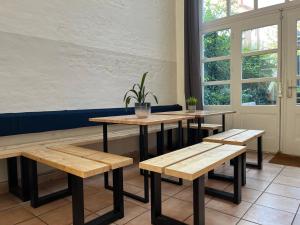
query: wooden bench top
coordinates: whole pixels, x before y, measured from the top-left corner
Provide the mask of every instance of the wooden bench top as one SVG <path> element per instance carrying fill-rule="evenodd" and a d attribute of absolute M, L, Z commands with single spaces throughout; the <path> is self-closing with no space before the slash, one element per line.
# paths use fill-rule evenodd
<path fill-rule="evenodd" d="M 133 159 L 131 158 L 126 157 L 118 155 L 107 153 L 80 147 L 68 145 L 62 145 L 58 146 L 47 146 L 47 148 L 57 151 L 77 156 L 99 162 L 109 165 L 110 169 L 115 169 L 127 166 L 133 164 Z"/>
<path fill-rule="evenodd" d="M 0 153 L 0 159 L 5 159 L 14 157 L 18 157 L 21 156 L 22 152 L 20 149 L 11 149 L 7 150 L 1 150 Z"/>
<path fill-rule="evenodd" d="M 177 116 L 184 115 L 189 115 L 194 117 L 195 118 L 202 118 L 208 116 L 215 116 L 219 115 L 232 114 L 237 112 L 235 111 L 227 110 L 221 111 L 203 110 L 198 110 L 195 112 L 191 112 L 187 110 L 183 110 L 185 111 L 176 111 L 166 112 L 154 113 L 157 115 L 179 115 Z"/>
<path fill-rule="evenodd" d="M 224 145 L 219 147 L 218 147 L 211 150 L 195 156 L 191 158 L 175 164 L 165 168 L 165 174 L 171 176 L 184 179 L 191 181 L 199 177 L 220 166 L 224 163 L 240 155 L 246 151 L 246 147 L 242 146 L 232 145 Z"/>
<path fill-rule="evenodd" d="M 212 124 L 202 123 L 201 125 L 201 129 L 208 130 L 212 130 L 221 129 L 222 127 L 222 125 L 218 124 Z M 191 129 L 198 129 L 198 124 L 196 123 L 191 123 L 190 126 Z M 182 127 L 187 128 L 187 124 L 183 124 L 185 125 Z"/>
<path fill-rule="evenodd" d="M 93 122 L 104 123 L 122 124 L 133 125 L 155 125 L 163 123 L 172 123 L 180 121 L 194 118 L 194 116 L 186 115 L 177 116 L 171 115 L 156 115 L 152 114 L 147 118 L 141 118 L 143 119 L 138 118 L 134 115 L 117 116 L 107 117 L 90 118 L 89 121 Z"/>
<path fill-rule="evenodd" d="M 179 178 L 185 179 L 191 181 L 205 174 L 211 170 L 217 167 L 243 153 L 246 152 L 246 147 L 242 146 L 232 145 L 218 145 L 216 142 L 215 145 L 209 145 L 209 143 L 201 143 L 190 147 L 194 150 L 187 151 L 188 148 L 177 151 L 144 161 L 139 164 L 140 168 L 143 169 L 154 172 L 161 173 Z M 183 153 L 186 151 L 186 154 Z M 193 152 L 194 154 L 190 153 Z"/>
<path fill-rule="evenodd" d="M 165 154 L 161 156 L 157 157 L 139 163 L 140 168 L 143 169 L 159 173 L 163 173 L 164 172 L 164 168 L 173 164 L 202 153 L 206 151 L 210 150 L 219 146 L 222 144 L 216 143 L 202 142 L 202 143 L 194 145 L 175 151 Z"/>
<path fill-rule="evenodd" d="M 247 142 L 251 141 L 256 138 L 261 136 L 266 132 L 263 130 L 254 130 L 236 129 L 232 129 L 219 134 L 218 134 L 204 138 L 204 141 L 220 143 L 227 144 L 239 145 L 243 145 L 247 144 Z"/>
<path fill-rule="evenodd" d="M 22 152 L 22 155 L 28 158 L 47 165 L 54 168 L 58 169 L 71 174 L 84 178 L 90 177 L 99 174 L 101 174 L 110 170 L 110 166 L 106 164 L 87 159 L 69 154 L 53 150 L 48 149 L 45 147 L 41 146 L 38 148 L 36 148 Z"/>

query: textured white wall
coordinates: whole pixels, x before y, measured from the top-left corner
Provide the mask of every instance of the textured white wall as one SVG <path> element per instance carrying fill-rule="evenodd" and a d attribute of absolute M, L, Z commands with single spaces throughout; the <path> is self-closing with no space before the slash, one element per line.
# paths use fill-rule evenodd
<path fill-rule="evenodd" d="M 148 86 L 159 96 L 160 104 L 176 104 L 176 31 L 175 0 L 63 0 L 0 0 L 0 113 L 34 111 L 118 107 L 122 106 L 122 96 L 131 84 L 139 80 L 142 73 L 146 71 L 150 72 Z"/>

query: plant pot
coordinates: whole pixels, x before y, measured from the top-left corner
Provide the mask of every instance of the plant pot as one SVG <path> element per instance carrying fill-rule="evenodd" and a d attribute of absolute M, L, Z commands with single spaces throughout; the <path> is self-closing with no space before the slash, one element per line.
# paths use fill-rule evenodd
<path fill-rule="evenodd" d="M 151 104 L 149 103 L 135 103 L 135 115 L 139 118 L 145 118 L 149 117 L 149 116 L 151 113 Z"/>
<path fill-rule="evenodd" d="M 188 111 L 191 112 L 195 112 L 196 110 L 196 105 L 188 105 Z"/>

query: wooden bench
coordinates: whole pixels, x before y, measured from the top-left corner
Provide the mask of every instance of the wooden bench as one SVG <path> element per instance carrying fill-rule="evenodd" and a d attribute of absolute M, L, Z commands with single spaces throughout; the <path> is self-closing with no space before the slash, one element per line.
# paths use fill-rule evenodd
<path fill-rule="evenodd" d="M 161 177 L 163 174 L 192 181 L 193 181 L 193 196 L 194 218 L 194 225 L 205 225 L 205 202 L 204 204 L 205 193 L 232 201 L 238 204 L 241 202 L 241 187 L 242 155 L 244 155 L 246 151 L 246 147 L 242 146 L 228 145 L 223 145 L 216 143 L 210 143 L 204 142 L 186 148 L 144 161 L 139 164 L 140 169 L 151 171 L 151 222 L 156 225 L 167 224 L 182 225 L 183 223 L 163 215 L 162 216 L 161 185 Z M 211 170 L 218 167 L 227 161 L 233 159 L 234 159 L 234 194 L 210 188 L 205 188 L 204 182 L 205 174 Z"/>
<path fill-rule="evenodd" d="M 31 204 L 34 208 L 54 200 L 62 196 L 62 193 L 72 194 L 73 222 L 74 225 L 84 225 L 84 204 L 83 179 L 91 177 L 105 172 L 112 171 L 113 175 L 113 198 L 114 206 L 112 211 L 98 217 L 86 224 L 96 224 L 100 225 L 109 224 L 123 217 L 124 213 L 123 184 L 123 167 L 133 164 L 133 160 L 129 158 L 120 156 L 115 156 L 111 154 L 102 153 L 96 157 L 91 157 L 92 159 L 83 158 L 93 155 L 83 154 L 79 156 L 74 155 L 73 153 L 79 154 L 78 151 L 71 148 L 67 148 L 71 154 L 60 151 L 52 150 L 44 146 L 38 146 L 33 149 L 28 149 L 22 153 L 23 156 L 26 162 L 29 175 L 29 181 L 31 196 Z M 37 162 L 41 163 L 62 171 L 68 173 L 68 188 L 64 190 L 44 196 L 40 197 L 38 192 L 37 171 Z"/>
<path fill-rule="evenodd" d="M 214 124 L 202 123 L 201 125 L 201 129 L 204 130 L 211 131 L 215 134 L 218 133 L 219 129 L 222 129 L 222 125 L 218 124 Z M 190 123 L 190 129 L 198 129 L 198 124 L 196 123 Z M 186 128 L 187 128 L 187 124 L 184 124 L 183 127 Z"/>
<path fill-rule="evenodd" d="M 263 156 L 262 141 L 262 137 L 265 132 L 264 130 L 256 130 L 236 129 L 232 129 L 215 135 L 204 138 L 204 141 L 218 143 L 236 145 L 246 146 L 248 143 L 256 139 L 257 139 L 257 162 L 256 164 L 250 163 L 246 163 L 246 166 L 253 168 L 262 169 Z"/>

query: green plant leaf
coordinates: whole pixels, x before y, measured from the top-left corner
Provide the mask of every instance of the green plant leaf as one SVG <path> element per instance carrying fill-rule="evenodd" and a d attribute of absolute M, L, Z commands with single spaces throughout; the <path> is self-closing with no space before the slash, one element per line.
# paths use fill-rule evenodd
<path fill-rule="evenodd" d="M 148 73 L 149 72 L 145 72 L 143 75 L 140 86 L 140 89 L 143 89 L 144 87 L 146 77 Z"/>

